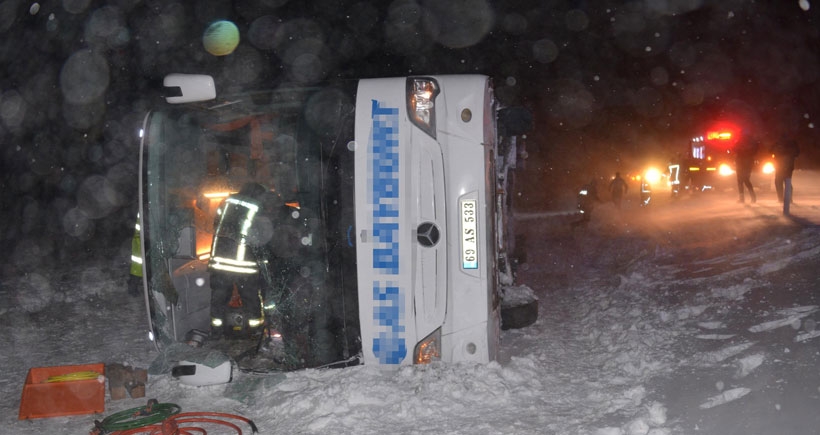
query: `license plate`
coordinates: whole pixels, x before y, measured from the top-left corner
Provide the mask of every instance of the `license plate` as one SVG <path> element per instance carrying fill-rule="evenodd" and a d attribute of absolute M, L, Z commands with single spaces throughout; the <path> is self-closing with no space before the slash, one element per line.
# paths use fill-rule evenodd
<path fill-rule="evenodd" d="M 478 243 L 477 220 L 478 215 L 477 210 L 477 200 L 462 200 L 460 204 L 461 222 L 461 247 L 462 265 L 463 269 L 478 269 Z"/>

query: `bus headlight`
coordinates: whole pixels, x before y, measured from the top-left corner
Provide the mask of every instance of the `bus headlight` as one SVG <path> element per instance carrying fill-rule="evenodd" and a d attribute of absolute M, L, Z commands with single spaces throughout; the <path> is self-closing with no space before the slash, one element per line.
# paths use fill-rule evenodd
<path fill-rule="evenodd" d="M 440 91 L 437 82 L 431 78 L 407 78 L 407 95 L 408 115 L 411 121 L 414 124 L 432 137 L 436 139 L 435 110 L 435 100 Z"/>
<path fill-rule="evenodd" d="M 440 361 L 441 353 L 441 329 L 436 329 L 435 331 L 416 344 L 414 351 L 414 364 L 428 364 L 433 362 Z"/>
<path fill-rule="evenodd" d="M 222 319 L 216 318 L 212 318 L 211 321 L 211 325 L 214 327 L 220 327 L 224 324 L 223 323 Z"/>
<path fill-rule="evenodd" d="M 248 320 L 248 326 L 252 328 L 256 328 L 264 324 L 264 318 L 252 318 Z"/>

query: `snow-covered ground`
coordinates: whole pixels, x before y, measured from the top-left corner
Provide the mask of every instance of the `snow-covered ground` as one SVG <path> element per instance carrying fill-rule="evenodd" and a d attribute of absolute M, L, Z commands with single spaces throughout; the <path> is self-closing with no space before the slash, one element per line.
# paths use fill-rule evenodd
<path fill-rule="evenodd" d="M 238 373 L 230 384 L 205 387 L 184 386 L 168 375 L 150 376 L 146 396 L 180 405 L 183 411 L 214 411 L 238 414 L 253 419 L 262 434 L 593 434 L 597 435 L 642 434 L 810 434 L 820 429 L 820 328 L 815 327 L 820 319 L 820 193 L 807 187 L 820 185 L 806 173 L 796 179 L 795 220 L 783 217 L 772 192 L 761 192 L 758 204 L 736 204 L 734 194 L 687 196 L 674 201 L 660 197 L 652 209 L 639 209 L 631 202 L 618 212 L 609 203 L 598 207 L 588 228 L 571 230 L 567 218 L 548 213 L 520 214 L 518 228 L 525 233 L 527 260 L 519 267 L 517 284 L 532 289 L 540 300 L 539 320 L 531 327 L 503 332 L 500 360 L 486 365 L 446 364 L 386 371 L 367 366 L 262 376 Z M 3 276 L 0 291 L 0 394 L 2 434 L 86 434 L 98 418 L 145 404 L 145 399 L 106 400 L 105 414 L 17 421 L 18 408 L 25 376 L 30 367 L 105 362 L 147 367 L 157 355 L 146 339 L 143 300 L 126 296 L 127 242 L 122 249 L 95 262 L 42 266 L 18 276 Z M 208 434 L 234 433 L 211 427 Z"/>

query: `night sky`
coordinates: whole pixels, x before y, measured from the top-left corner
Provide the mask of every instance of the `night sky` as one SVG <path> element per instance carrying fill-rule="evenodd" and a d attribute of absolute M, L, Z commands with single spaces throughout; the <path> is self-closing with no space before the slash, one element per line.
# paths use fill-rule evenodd
<path fill-rule="evenodd" d="M 820 110 L 820 5 L 806 0 L 646 0 L 642 1 L 476 0 L 311 1 L 283 0 L 173 2 L 162 0 L 69 0 L 42 2 L 7 0 L 0 3 L 0 144 L 2 148 L 2 218 L 0 229 L 4 273 L 17 273 L 43 261 L 64 261 L 82 252 L 92 256 L 99 243 L 121 244 L 127 253 L 136 205 L 137 131 L 147 110 L 160 96 L 161 77 L 172 72 L 214 74 L 219 88 L 291 81 L 308 84 L 330 79 L 418 74 L 479 73 L 493 76 L 498 97 L 505 105 L 522 105 L 533 111 L 535 126 L 526 139 L 528 158 L 519 177 L 518 209 L 554 209 L 585 180 L 638 169 L 643 164 L 686 150 L 688 140 L 721 119 L 756 129 L 766 142 L 788 133 L 798 138 L 802 151 L 797 167 L 810 168 L 820 165 L 816 125 Z M 229 56 L 212 56 L 203 49 L 202 33 L 216 19 L 232 20 L 240 29 L 240 46 Z"/>

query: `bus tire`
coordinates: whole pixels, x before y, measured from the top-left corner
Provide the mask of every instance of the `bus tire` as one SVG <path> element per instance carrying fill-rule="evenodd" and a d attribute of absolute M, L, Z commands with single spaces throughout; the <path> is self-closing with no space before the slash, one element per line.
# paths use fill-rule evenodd
<path fill-rule="evenodd" d="M 506 306 L 502 305 L 501 312 L 501 329 L 503 330 L 523 328 L 534 324 L 538 317 L 538 299 L 534 299 L 527 302 L 512 306 Z"/>

